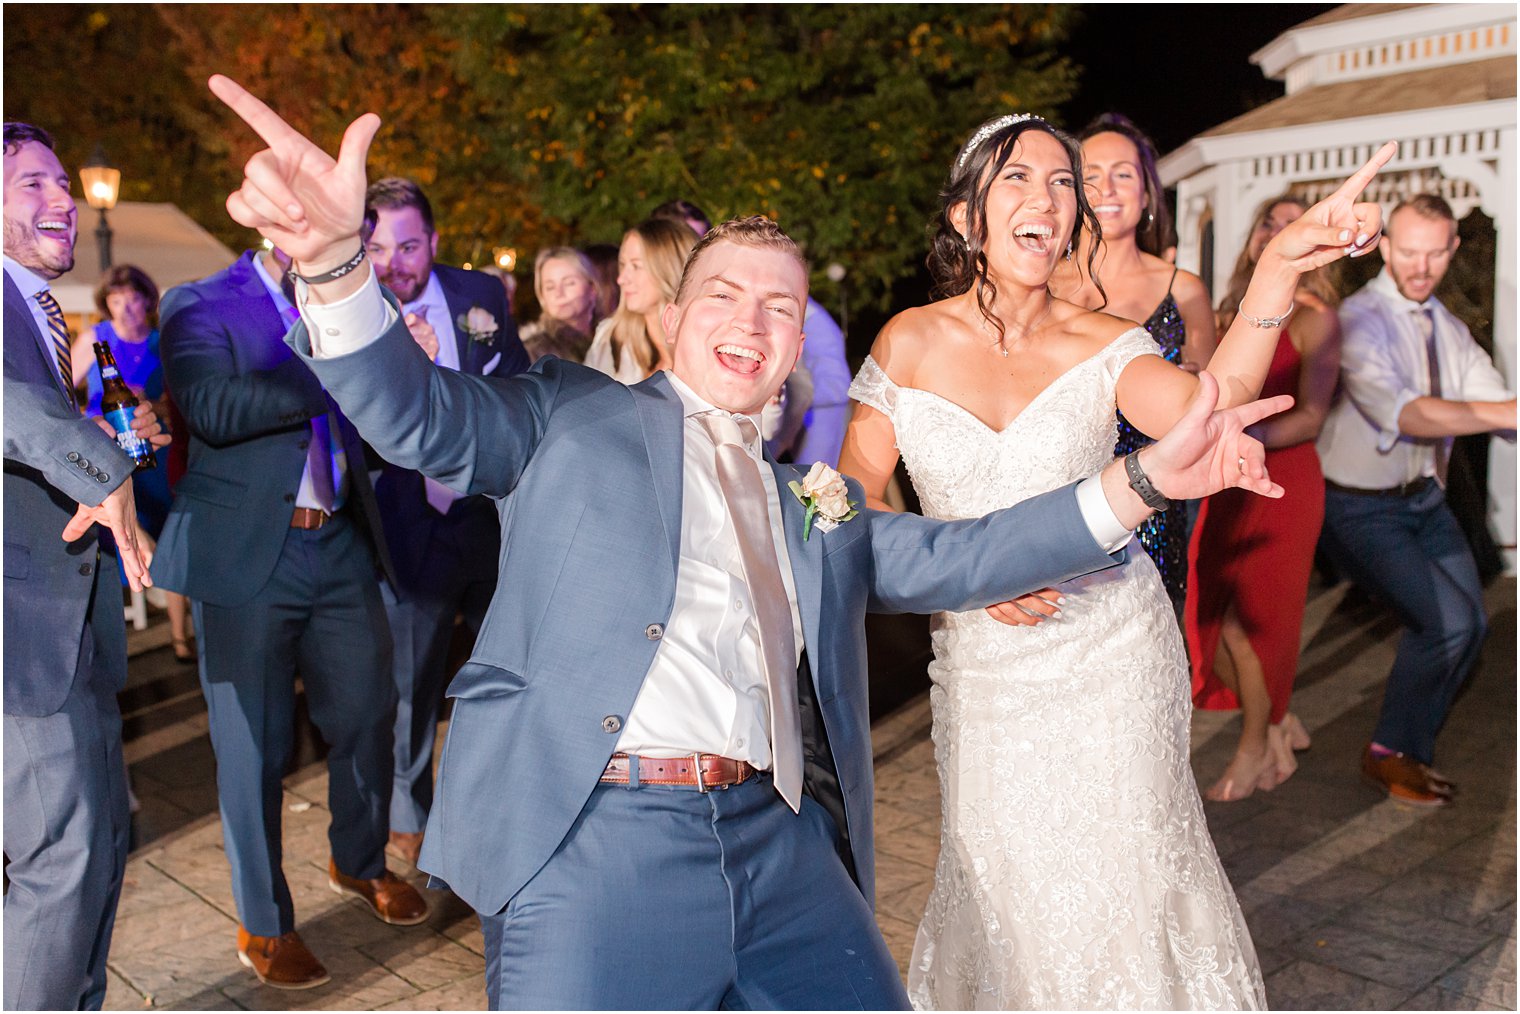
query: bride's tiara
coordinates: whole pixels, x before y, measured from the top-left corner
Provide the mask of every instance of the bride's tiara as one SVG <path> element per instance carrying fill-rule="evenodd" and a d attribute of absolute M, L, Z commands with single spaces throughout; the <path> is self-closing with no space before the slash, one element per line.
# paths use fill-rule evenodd
<path fill-rule="evenodd" d="M 1031 113 L 1005 114 L 984 124 L 965 145 L 956 163 L 956 171 L 960 170 L 980 146 L 992 135 L 1014 124 L 1029 120 L 1037 120 L 1042 123 L 1048 122 L 1039 116 Z"/>

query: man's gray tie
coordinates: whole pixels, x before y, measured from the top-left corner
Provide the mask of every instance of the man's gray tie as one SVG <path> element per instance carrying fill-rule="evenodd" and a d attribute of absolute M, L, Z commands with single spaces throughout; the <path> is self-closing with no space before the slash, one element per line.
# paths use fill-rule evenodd
<path fill-rule="evenodd" d="M 1421 307 L 1413 311 L 1418 328 L 1424 340 L 1427 354 L 1428 382 L 1428 392 L 1431 397 L 1443 398 L 1435 325 L 1432 310 L 1428 307 Z M 1449 457 L 1450 442 L 1448 438 L 1437 438 L 1432 444 L 1437 482 L 1443 489 L 1446 485 Z"/>
<path fill-rule="evenodd" d="M 48 322 L 50 335 L 64 387 L 69 391 L 71 402 L 75 400 L 71 361 L 71 340 L 61 307 L 48 289 L 43 289 L 37 293 L 35 298 L 45 314 Z"/>
<path fill-rule="evenodd" d="M 742 566 L 756 612 L 770 709 L 773 782 L 778 792 L 794 812 L 800 809 L 803 775 L 800 714 L 797 696 L 797 659 L 790 606 L 782 580 L 770 522 L 767 495 L 758 470 L 760 464 L 744 449 L 743 438 L 759 441 L 752 421 L 717 411 L 698 418 L 713 440 L 717 475 L 736 534 Z"/>

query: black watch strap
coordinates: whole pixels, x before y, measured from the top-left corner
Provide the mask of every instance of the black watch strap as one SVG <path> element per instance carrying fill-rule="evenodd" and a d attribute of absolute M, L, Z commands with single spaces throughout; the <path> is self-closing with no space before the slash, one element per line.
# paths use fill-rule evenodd
<path fill-rule="evenodd" d="M 1165 512 L 1171 505 L 1171 501 L 1156 488 L 1144 471 L 1138 460 L 1139 450 L 1128 453 L 1124 459 L 1124 464 L 1130 487 L 1148 507 L 1158 512 Z"/>

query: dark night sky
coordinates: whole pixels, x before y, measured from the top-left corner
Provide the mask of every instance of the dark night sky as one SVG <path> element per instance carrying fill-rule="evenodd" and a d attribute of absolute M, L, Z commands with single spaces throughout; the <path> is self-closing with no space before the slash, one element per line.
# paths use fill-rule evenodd
<path fill-rule="evenodd" d="M 1082 4 L 1082 19 L 1063 48 L 1083 70 L 1078 94 L 1063 110 L 1066 127 L 1078 131 L 1100 112 L 1123 112 L 1151 135 L 1162 155 L 1173 150 L 1198 133 L 1283 94 L 1282 83 L 1266 79 L 1248 57 L 1285 30 L 1338 5 L 1329 4 L 1126 4 Z"/>

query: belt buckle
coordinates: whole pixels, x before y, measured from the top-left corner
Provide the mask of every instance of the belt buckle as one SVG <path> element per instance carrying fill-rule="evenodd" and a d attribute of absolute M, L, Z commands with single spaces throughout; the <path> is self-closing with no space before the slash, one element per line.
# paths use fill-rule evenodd
<path fill-rule="evenodd" d="M 692 759 L 694 775 L 696 786 L 699 792 L 703 794 L 710 792 L 710 788 L 705 783 L 700 763 L 701 754 L 699 752 L 692 755 Z"/>

